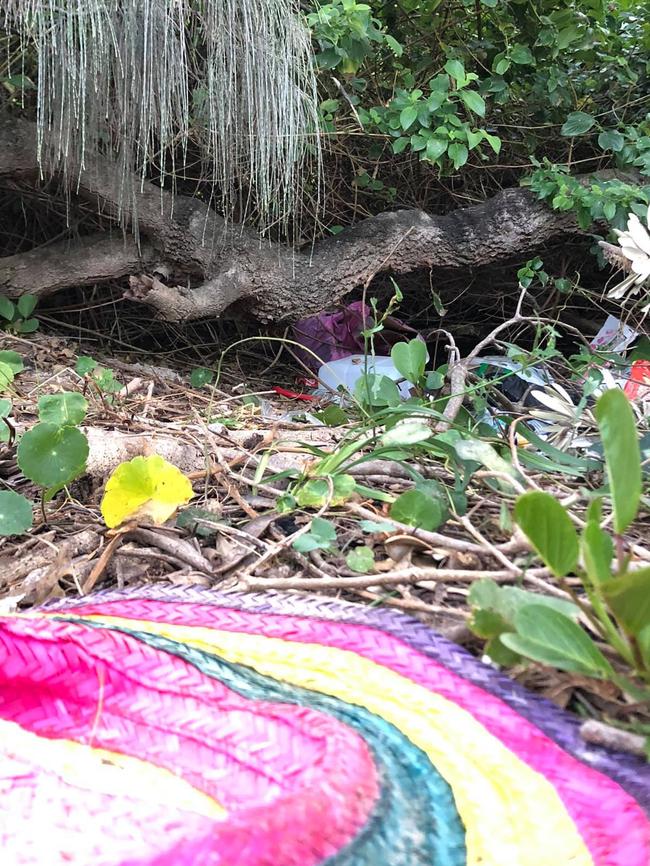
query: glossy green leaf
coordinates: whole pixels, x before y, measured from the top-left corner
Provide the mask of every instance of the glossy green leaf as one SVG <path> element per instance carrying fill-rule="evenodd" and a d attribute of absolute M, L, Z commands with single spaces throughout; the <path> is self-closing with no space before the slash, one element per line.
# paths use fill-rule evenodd
<path fill-rule="evenodd" d="M 38 401 L 39 419 L 42 422 L 63 426 L 69 425 L 74 426 L 82 422 L 89 406 L 83 395 L 77 392 L 61 392 L 63 393 L 41 396 Z"/>
<path fill-rule="evenodd" d="M 535 59 L 531 51 L 527 46 L 520 44 L 516 44 L 510 49 L 509 56 L 513 63 L 521 65 L 535 65 Z"/>
<path fill-rule="evenodd" d="M 438 390 L 444 386 L 445 379 L 443 374 L 437 371 L 431 371 L 426 375 L 425 388 L 430 391 Z"/>
<path fill-rule="evenodd" d="M 38 298 L 33 295 L 22 295 L 17 301 L 17 309 L 20 315 L 24 319 L 28 319 L 33 312 L 38 302 Z"/>
<path fill-rule="evenodd" d="M 39 423 L 25 433 L 21 439 L 17 451 L 18 465 L 25 476 L 38 485 L 47 488 L 64 485 L 83 473 L 88 455 L 88 441 L 84 434 L 74 426 L 63 427 L 48 423 Z"/>
<path fill-rule="evenodd" d="M 0 353 L 0 362 L 9 366 L 14 374 L 15 376 L 24 370 L 24 364 L 21 355 L 13 350 L 2 350 Z"/>
<path fill-rule="evenodd" d="M 368 546 L 358 546 L 350 551 L 346 557 L 346 563 L 351 570 L 363 574 L 373 572 L 375 560 L 373 551 Z"/>
<path fill-rule="evenodd" d="M 404 152 L 408 146 L 410 142 L 409 138 L 405 136 L 401 136 L 392 142 L 392 148 L 394 154 L 400 154 Z"/>
<path fill-rule="evenodd" d="M 650 568 L 643 568 L 624 576 L 615 578 L 602 587 L 602 593 L 615 617 L 629 635 L 637 635 L 646 627 L 650 625 Z"/>
<path fill-rule="evenodd" d="M 14 378 L 14 373 L 10 365 L 1 361 L 0 362 L 0 390 L 4 390 L 13 382 Z"/>
<path fill-rule="evenodd" d="M 544 606 L 554 610 L 571 619 L 577 620 L 581 611 L 573 602 L 552 596 L 546 596 L 513 586 L 500 586 L 494 580 L 485 578 L 473 583 L 470 589 L 468 600 L 474 611 L 483 610 L 493 612 L 502 618 L 509 626 L 510 630 L 514 630 L 515 617 L 520 610 L 532 604 Z"/>
<path fill-rule="evenodd" d="M 495 154 L 498 155 L 501 149 L 502 143 L 501 139 L 497 136 L 491 134 L 484 130 L 483 131 L 483 136 L 490 145 Z"/>
<path fill-rule="evenodd" d="M 505 631 L 488 639 L 484 648 L 484 653 L 495 663 L 503 667 L 511 667 L 520 663 L 522 659 L 521 655 L 508 648 L 501 639 L 504 634 L 511 634 L 511 631 Z"/>
<path fill-rule="evenodd" d="M 582 36 L 582 32 L 576 25 L 571 25 L 564 28 L 557 34 L 556 43 L 555 43 L 558 49 L 563 50 Z"/>
<path fill-rule="evenodd" d="M 556 576 L 565 576 L 575 571 L 578 562 L 579 548 L 578 536 L 567 512 L 552 495 L 539 491 L 535 491 L 520 496 L 515 504 L 514 518 L 540 557 Z"/>
<path fill-rule="evenodd" d="M 399 342 L 394 345 L 391 350 L 391 358 L 396 368 L 404 378 L 414 384 L 418 384 L 423 377 L 428 357 L 426 345 L 423 340 L 414 339 L 407 342 Z"/>
<path fill-rule="evenodd" d="M 447 151 L 449 158 L 451 159 L 456 170 L 462 167 L 467 161 L 469 154 L 468 148 L 465 144 L 458 142 L 454 142 L 448 146 Z"/>
<path fill-rule="evenodd" d="M 330 476 L 329 480 L 325 478 L 315 478 L 309 480 L 294 492 L 298 506 L 305 507 L 319 508 L 326 503 L 333 505 L 340 505 L 350 499 L 356 490 L 356 482 L 352 476 L 345 474 L 338 474 Z"/>
<path fill-rule="evenodd" d="M 193 388 L 199 389 L 212 382 L 214 374 L 211 370 L 203 367 L 192 369 L 190 376 L 190 383 Z"/>
<path fill-rule="evenodd" d="M 486 106 L 484 99 L 477 91 L 471 90 L 463 90 L 460 94 L 461 98 L 468 109 L 481 117 L 485 116 Z"/>
<path fill-rule="evenodd" d="M 608 676 L 612 671 L 610 664 L 587 633 L 577 624 L 562 614 L 545 606 L 534 604 L 522 608 L 515 617 L 516 632 L 503 635 L 501 639 L 508 648 L 530 659 L 562 670 L 600 678 Z"/>
<path fill-rule="evenodd" d="M 292 546 L 298 551 L 304 553 L 319 549 L 326 550 L 330 550 L 333 546 L 336 540 L 336 530 L 333 524 L 329 521 L 323 518 L 315 517 L 311 523 L 309 532 L 295 539 Z"/>
<path fill-rule="evenodd" d="M 595 118 L 591 115 L 580 111 L 570 113 L 561 129 L 561 134 L 565 136 L 576 136 L 584 134 L 590 130 L 595 123 Z"/>
<path fill-rule="evenodd" d="M 337 427 L 349 423 L 349 416 L 341 407 L 334 404 L 331 404 L 323 410 L 319 412 L 315 412 L 312 414 L 327 427 Z"/>
<path fill-rule="evenodd" d="M 20 535 L 31 528 L 33 519 L 32 504 L 23 496 L 13 491 L 0 491 L 0 536 Z"/>
<path fill-rule="evenodd" d="M 428 440 L 432 435 L 432 431 L 431 427 L 422 421 L 414 420 L 406 420 L 397 424 L 380 437 L 380 443 L 384 446 L 403 446 L 416 444 Z"/>
<path fill-rule="evenodd" d="M 601 132 L 598 137 L 598 145 L 604 150 L 611 150 L 615 152 L 618 152 L 622 150 L 625 144 L 625 138 L 621 133 L 614 130 L 606 130 L 608 131 Z"/>
<path fill-rule="evenodd" d="M 97 366 L 97 361 L 89 356 L 79 356 L 75 365 L 75 370 L 78 375 L 83 376 L 93 372 Z"/>
<path fill-rule="evenodd" d="M 400 114 L 400 124 L 403 130 L 407 130 L 415 121 L 418 114 L 418 110 L 415 106 L 409 105 L 402 110 Z"/>
<path fill-rule="evenodd" d="M 396 407 L 403 401 L 396 383 L 388 377 L 380 374 L 368 373 L 367 376 L 361 376 L 355 384 L 354 393 L 355 398 L 359 403 L 376 407 Z"/>
<path fill-rule="evenodd" d="M 448 141 L 441 138 L 433 137 L 428 139 L 424 153 L 427 160 L 431 162 L 436 162 L 447 151 L 448 145 Z"/>
<path fill-rule="evenodd" d="M 605 392 L 598 400 L 595 410 L 601 436 L 612 501 L 615 531 L 620 534 L 624 532 L 637 515 L 642 489 L 642 480 L 640 450 L 636 425 L 633 412 L 628 400 L 622 390 L 614 388 Z"/>
<path fill-rule="evenodd" d="M 0 295 L 0 317 L 10 322 L 13 320 L 16 310 L 14 303 L 7 298 Z"/>
<path fill-rule="evenodd" d="M 400 522 L 414 527 L 432 531 L 438 528 L 445 520 L 447 513 L 446 504 L 438 498 L 434 498 L 417 489 L 413 489 L 401 494 L 392 505 L 389 512 L 391 517 Z"/>
<path fill-rule="evenodd" d="M 611 537 L 601 528 L 597 520 L 589 520 L 583 531 L 581 541 L 581 553 L 587 575 L 592 583 L 597 586 L 610 580 L 612 576 L 612 561 L 614 554 L 614 546 Z"/>
<path fill-rule="evenodd" d="M 444 69 L 447 74 L 456 81 L 458 87 L 462 87 L 466 80 L 466 74 L 464 64 L 455 59 L 449 59 L 445 64 Z"/>

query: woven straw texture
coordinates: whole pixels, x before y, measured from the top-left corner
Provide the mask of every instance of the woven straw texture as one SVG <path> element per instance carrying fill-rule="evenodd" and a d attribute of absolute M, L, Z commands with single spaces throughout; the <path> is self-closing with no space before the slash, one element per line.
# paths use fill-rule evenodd
<path fill-rule="evenodd" d="M 205 590 L 146 588 L 59 602 L 25 615 L 0 618 L 0 847 L 3 862 L 15 866 L 209 866 L 438 866 L 648 866 L 650 862 L 650 768 L 641 761 L 582 744 L 574 720 L 406 616 L 345 603 L 290 594 L 216 594 Z"/>

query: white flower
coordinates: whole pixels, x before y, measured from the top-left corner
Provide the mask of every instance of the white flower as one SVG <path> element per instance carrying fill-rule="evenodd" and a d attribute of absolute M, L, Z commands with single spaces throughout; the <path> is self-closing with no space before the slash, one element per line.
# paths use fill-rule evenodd
<path fill-rule="evenodd" d="M 624 270 L 628 271 L 628 275 L 608 293 L 608 298 L 621 299 L 627 295 L 631 296 L 637 294 L 641 289 L 644 283 L 650 279 L 650 234 L 636 214 L 629 214 L 626 231 L 614 230 L 621 250 L 607 256 L 610 245 L 600 242 L 606 255 L 610 260 L 622 266 Z M 650 206 L 645 220 L 650 228 Z"/>

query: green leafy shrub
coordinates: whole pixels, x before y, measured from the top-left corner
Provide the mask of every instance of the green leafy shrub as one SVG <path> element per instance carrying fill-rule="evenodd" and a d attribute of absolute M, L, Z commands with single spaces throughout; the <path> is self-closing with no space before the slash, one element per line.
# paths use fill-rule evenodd
<path fill-rule="evenodd" d="M 614 530 L 613 538 L 602 526 L 602 498 L 592 499 L 580 535 L 567 509 L 548 493 L 536 491 L 518 497 L 513 516 L 540 558 L 574 599 L 574 604 L 520 590 L 493 585 L 478 583 L 469 595 L 473 610 L 473 630 L 488 641 L 486 651 L 498 662 L 508 665 L 524 658 L 583 675 L 610 680 L 638 699 L 650 699 L 650 567 L 632 569 L 622 536 L 637 515 L 642 491 L 640 450 L 633 412 L 623 392 L 613 388 L 599 397 L 595 412 L 602 440 Z M 621 662 L 616 666 L 598 647 L 593 636 L 608 644 Z M 584 592 L 583 598 L 563 579 L 576 574 Z M 630 676 L 644 684 L 640 689 Z"/>
<path fill-rule="evenodd" d="M 47 501 L 85 471 L 88 454 L 88 442 L 86 436 L 77 427 L 84 419 L 88 405 L 80 393 L 65 393 L 43 396 L 39 400 L 39 421 L 22 435 L 17 448 L 17 460 L 19 468 L 25 477 L 43 489 L 43 502 Z M 1 491 L 0 496 L 0 535 L 17 535 L 27 531 L 32 526 L 32 504 L 24 495 L 11 491 Z M 11 402 L 3 398 L 0 402 L 0 441 L 6 441 L 5 426 L 1 421 L 8 416 L 11 409 Z M 14 369 L 19 365 L 13 360 Z"/>
<path fill-rule="evenodd" d="M 547 202 L 557 211 L 575 211 L 580 226 L 586 230 L 595 222 L 607 223 L 614 228 L 624 229 L 630 212 L 644 217 L 650 200 L 650 184 L 642 186 L 615 179 L 609 180 L 594 180 L 588 183 L 582 182 L 570 174 L 567 167 L 545 163 L 537 168 L 530 177 L 522 182 L 540 197 Z"/>
<path fill-rule="evenodd" d="M 114 400 L 116 394 L 121 391 L 123 386 L 115 376 L 113 371 L 108 368 L 101 367 L 95 359 L 89 356 L 80 356 L 77 360 L 75 367 L 75 372 L 86 379 L 89 384 L 95 389 L 106 403 L 111 404 Z"/>
<path fill-rule="evenodd" d="M 26 477 L 44 489 L 44 498 L 48 499 L 84 472 L 88 453 L 88 442 L 86 436 L 75 426 L 84 420 L 88 404 L 80 394 L 66 392 L 39 398 L 39 423 L 24 433 L 18 445 L 17 458 L 19 467 Z"/>
<path fill-rule="evenodd" d="M 14 302 L 5 297 L 0 296 L 0 320 L 4 320 L 4 329 L 17 334 L 32 333 L 38 329 L 39 325 L 38 319 L 31 316 L 38 302 L 38 298 L 31 295 L 24 295 Z"/>

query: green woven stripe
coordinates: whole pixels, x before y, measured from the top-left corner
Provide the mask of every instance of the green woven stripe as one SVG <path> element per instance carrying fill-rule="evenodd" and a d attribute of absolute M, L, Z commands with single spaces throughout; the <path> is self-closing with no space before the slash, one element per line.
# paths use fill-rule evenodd
<path fill-rule="evenodd" d="M 247 666 L 233 664 L 215 655 L 160 636 L 123 628 L 118 629 L 158 649 L 175 655 L 192 664 L 204 674 L 218 679 L 235 692 L 249 699 L 292 704 L 306 707 L 326 713 L 350 726 L 362 736 L 370 748 L 377 766 L 381 785 L 381 796 L 367 824 L 348 846 L 326 861 L 327 866 L 438 866 L 465 866 L 466 858 L 464 830 L 455 805 L 451 789 L 422 750 L 412 744 L 396 727 L 364 709 L 325 695 L 263 676 Z M 93 627 L 106 628 L 102 623 L 92 623 Z M 65 619 L 80 621 L 72 616 Z"/>

